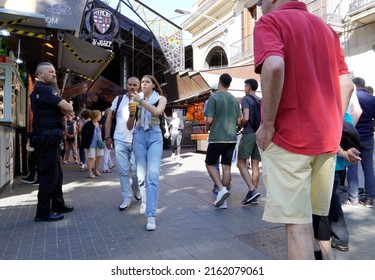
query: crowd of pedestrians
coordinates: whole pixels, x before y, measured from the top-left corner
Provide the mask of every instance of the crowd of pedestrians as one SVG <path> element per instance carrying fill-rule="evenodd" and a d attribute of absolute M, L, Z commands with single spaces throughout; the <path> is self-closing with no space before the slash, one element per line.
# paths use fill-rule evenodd
<path fill-rule="evenodd" d="M 262 100 L 257 96 L 258 80 L 251 78 L 244 80 L 244 95 L 240 102 L 228 92 L 233 78 L 226 73 L 220 75 L 215 93 L 208 98 L 204 110 L 206 128 L 209 133 L 205 164 L 208 173 L 214 183 L 214 207 L 227 210 L 231 184 L 231 169 L 234 155 L 247 192 L 241 204 L 245 206 L 258 203 L 260 174 L 259 165 L 262 161 L 262 173 L 266 194 L 263 221 L 286 224 L 288 259 L 331 259 L 331 247 L 343 251 L 349 250 L 349 237 L 341 205 L 356 207 L 360 204 L 372 209 L 375 192 L 375 181 L 373 164 L 374 140 L 375 100 L 372 89 L 361 77 L 351 78 L 337 34 L 319 18 L 307 12 L 306 3 L 290 0 L 258 1 L 264 15 L 256 22 L 254 33 L 255 72 L 260 75 Z M 87 178 L 94 179 L 110 172 L 117 164 L 120 181 L 121 202 L 118 210 L 123 211 L 132 206 L 132 198 L 141 201 L 139 213 L 147 218 L 145 229 L 149 231 L 155 230 L 158 204 L 161 162 L 164 138 L 171 137 L 172 157 L 181 160 L 181 143 L 184 124 L 175 111 L 165 133 L 166 126 L 164 119 L 167 100 L 158 81 L 152 75 L 144 75 L 141 80 L 135 77 L 128 78 L 125 95 L 115 97 L 110 107 L 104 112 L 85 109 L 76 118 L 72 105 L 60 97 L 56 90 L 56 71 L 51 63 L 41 63 L 37 70 L 37 81 L 31 97 L 33 114 L 33 133 L 29 135 L 29 176 L 22 180 L 28 183 L 39 182 L 38 201 L 35 222 L 56 221 L 64 218 L 63 214 L 73 211 L 75 207 L 65 204 L 62 191 L 63 175 L 61 164 L 75 163 L 88 171 Z M 346 121 L 358 133 L 358 141 L 353 140 L 348 146 L 343 144 L 343 128 Z M 338 191 L 346 176 L 349 189 L 347 200 L 341 201 Z M 359 161 L 364 174 L 364 189 L 361 197 L 358 175 Z M 112 160 L 111 152 L 114 148 L 116 160 Z M 251 173 L 246 165 L 250 162 Z"/>

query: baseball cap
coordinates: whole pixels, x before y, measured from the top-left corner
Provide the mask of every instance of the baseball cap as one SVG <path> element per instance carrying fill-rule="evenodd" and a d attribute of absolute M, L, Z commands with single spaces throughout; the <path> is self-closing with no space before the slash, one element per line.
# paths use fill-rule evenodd
<path fill-rule="evenodd" d="M 218 84 L 216 83 L 214 83 L 212 84 L 210 89 L 214 92 L 218 90 Z"/>

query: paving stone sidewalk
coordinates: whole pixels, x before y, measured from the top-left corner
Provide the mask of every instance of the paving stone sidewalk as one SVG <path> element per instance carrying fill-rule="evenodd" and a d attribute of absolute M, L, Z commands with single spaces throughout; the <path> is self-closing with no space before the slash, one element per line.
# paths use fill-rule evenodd
<path fill-rule="evenodd" d="M 86 172 L 81 170 L 78 165 L 71 163 L 63 165 L 64 175 L 64 194 L 67 203 L 74 205 L 75 209 L 72 213 L 67 213 L 64 220 L 56 222 L 37 223 L 33 221 L 35 215 L 37 198 L 37 186 L 23 183 L 19 178 L 15 178 L 13 189 L 5 188 L 0 194 L 0 260 L 167 260 L 245 260 L 249 259 L 262 260 L 271 260 L 286 259 L 286 245 L 283 225 L 267 223 L 261 220 L 264 205 L 265 193 L 264 187 L 261 182 L 259 189 L 261 193 L 259 204 L 243 207 L 240 203 L 247 191 L 236 166 L 232 165 L 232 184 L 231 195 L 228 200 L 228 209 L 217 209 L 213 205 L 212 183 L 205 169 L 204 160 L 205 155 L 188 149 L 183 149 L 181 162 L 170 158 L 170 152 L 165 152 L 161 168 L 161 179 L 158 211 L 156 219 L 157 228 L 153 233 L 145 230 L 146 218 L 139 213 L 140 202 L 134 200 L 131 208 L 123 212 L 117 211 L 121 201 L 117 168 L 97 179 L 89 179 Z M 375 260 L 375 210 L 362 206 L 356 209 L 344 207 L 350 235 L 350 251 L 345 253 L 334 250 L 334 258 L 340 260 Z"/>

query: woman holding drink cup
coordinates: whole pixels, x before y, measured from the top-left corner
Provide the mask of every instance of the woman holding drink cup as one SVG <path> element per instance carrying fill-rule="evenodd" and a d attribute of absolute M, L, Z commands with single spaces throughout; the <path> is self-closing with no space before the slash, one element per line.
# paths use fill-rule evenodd
<path fill-rule="evenodd" d="M 130 131 L 134 126 L 134 132 L 133 151 L 136 159 L 137 175 L 142 198 L 142 203 L 140 209 L 140 214 L 144 214 L 148 217 L 146 227 L 150 231 L 156 229 L 155 219 L 158 201 L 159 178 L 163 144 L 163 138 L 160 126 L 160 121 L 159 116 L 164 113 L 167 100 L 164 96 L 160 85 L 152 75 L 145 75 L 141 80 L 141 91 L 138 95 L 137 93 L 131 95 L 134 101 L 137 102 L 136 107 L 130 101 L 129 108 L 130 115 L 127 123 L 127 127 Z"/>

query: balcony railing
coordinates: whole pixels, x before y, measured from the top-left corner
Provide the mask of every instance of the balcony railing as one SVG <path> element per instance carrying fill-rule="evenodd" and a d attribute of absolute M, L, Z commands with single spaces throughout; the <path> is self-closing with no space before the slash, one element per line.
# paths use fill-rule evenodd
<path fill-rule="evenodd" d="M 341 24 L 345 17 L 349 9 L 348 5 L 348 1 L 336 0 L 317 0 L 313 1 L 309 0 L 305 0 L 309 11 L 314 14 L 320 17 L 328 23 Z"/>
<path fill-rule="evenodd" d="M 244 58 L 252 56 L 254 51 L 253 48 L 253 35 L 251 34 L 236 42 L 230 45 L 230 57 L 231 63 L 234 63 Z"/>
<path fill-rule="evenodd" d="M 349 13 L 353 13 L 362 9 L 366 8 L 366 7 L 375 5 L 375 0 L 354 0 L 350 2 L 349 7 Z"/>

